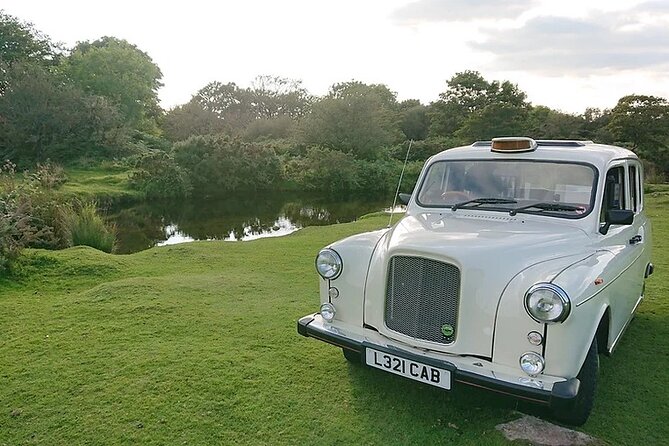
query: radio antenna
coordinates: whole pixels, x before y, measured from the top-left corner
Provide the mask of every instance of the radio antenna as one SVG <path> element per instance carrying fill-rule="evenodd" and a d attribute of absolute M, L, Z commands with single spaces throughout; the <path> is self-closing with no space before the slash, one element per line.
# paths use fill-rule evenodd
<path fill-rule="evenodd" d="M 396 191 L 391 209 L 388 227 L 391 227 L 393 217 L 396 204 L 404 174 L 408 159 L 411 148 L 412 147 L 413 139 L 410 139 L 409 143 L 405 158 L 403 167 L 401 173 Z"/>

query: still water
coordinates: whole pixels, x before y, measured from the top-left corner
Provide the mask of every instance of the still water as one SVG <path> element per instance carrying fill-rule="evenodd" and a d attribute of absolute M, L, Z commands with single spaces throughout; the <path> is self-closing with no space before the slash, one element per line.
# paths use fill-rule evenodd
<path fill-rule="evenodd" d="M 117 254 L 137 252 L 152 247 L 201 240 L 245 241 L 260 238 L 286 235 L 307 226 L 325 225 L 353 221 L 362 215 L 389 208 L 392 203 L 392 197 L 341 197 L 288 193 L 275 194 L 242 194 L 215 199 L 197 200 L 192 199 L 137 203 L 108 210 L 108 220 L 115 224 L 117 231 Z"/>

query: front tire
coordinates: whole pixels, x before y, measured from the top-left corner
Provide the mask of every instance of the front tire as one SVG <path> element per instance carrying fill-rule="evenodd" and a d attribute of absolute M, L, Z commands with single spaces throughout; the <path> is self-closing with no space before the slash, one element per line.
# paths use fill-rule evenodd
<path fill-rule="evenodd" d="M 597 344 L 597 338 L 595 338 L 590 346 L 583 365 L 577 377 L 580 382 L 580 387 L 573 406 L 569 408 L 553 409 L 553 415 L 555 419 L 566 424 L 579 426 L 584 424 L 587 420 L 592 410 L 597 383 L 599 367 L 599 360 Z"/>

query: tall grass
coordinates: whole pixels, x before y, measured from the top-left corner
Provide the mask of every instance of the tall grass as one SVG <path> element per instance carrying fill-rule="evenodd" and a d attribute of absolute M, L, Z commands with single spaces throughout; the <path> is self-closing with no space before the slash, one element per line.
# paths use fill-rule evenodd
<path fill-rule="evenodd" d="M 100 215 L 94 202 L 87 202 L 83 203 L 75 203 L 64 208 L 62 219 L 63 227 L 70 246 L 74 246 L 85 245 L 109 253 L 113 252 L 116 240 L 116 231 L 115 227 L 108 225 Z"/>

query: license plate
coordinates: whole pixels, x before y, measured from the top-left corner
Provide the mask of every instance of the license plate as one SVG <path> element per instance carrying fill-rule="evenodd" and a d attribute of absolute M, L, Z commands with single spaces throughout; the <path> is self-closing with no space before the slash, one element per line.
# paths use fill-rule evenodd
<path fill-rule="evenodd" d="M 441 369 L 387 353 L 368 348 L 366 350 L 366 364 L 373 367 L 411 379 L 442 388 L 447 390 L 451 388 L 451 375 L 450 371 Z"/>

